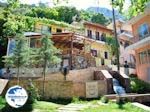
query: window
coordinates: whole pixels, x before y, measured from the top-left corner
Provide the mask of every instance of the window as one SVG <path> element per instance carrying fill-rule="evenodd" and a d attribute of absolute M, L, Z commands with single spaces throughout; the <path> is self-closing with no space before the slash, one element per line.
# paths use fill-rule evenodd
<path fill-rule="evenodd" d="M 149 35 L 149 28 L 147 24 L 143 24 L 138 28 L 138 32 L 139 38 L 140 40 L 145 38 L 145 37 Z"/>
<path fill-rule="evenodd" d="M 150 48 L 148 51 L 148 60 L 150 64 Z"/>
<path fill-rule="evenodd" d="M 140 52 L 139 54 L 140 64 L 144 64 L 148 62 L 147 59 L 147 52 L 145 50 L 144 52 Z"/>
<path fill-rule="evenodd" d="M 101 65 L 105 65 L 105 62 L 103 58 L 101 60 Z"/>
<path fill-rule="evenodd" d="M 41 29 L 41 33 L 51 33 L 51 27 L 43 25 Z"/>
<path fill-rule="evenodd" d="M 56 29 L 56 32 L 62 32 L 62 29 Z"/>
<path fill-rule="evenodd" d="M 92 31 L 91 30 L 87 30 L 87 36 L 90 38 L 92 38 Z"/>
<path fill-rule="evenodd" d="M 36 44 L 36 39 L 35 38 L 31 38 L 30 41 L 30 46 L 31 48 L 35 48 Z"/>
<path fill-rule="evenodd" d="M 99 32 L 95 32 L 96 38 L 96 40 L 100 40 L 100 37 Z"/>
<path fill-rule="evenodd" d="M 101 41 L 104 41 L 105 43 L 106 39 L 106 34 L 104 32 L 101 36 Z"/>
<path fill-rule="evenodd" d="M 105 59 L 108 59 L 108 52 L 104 52 L 104 55 Z"/>
<path fill-rule="evenodd" d="M 91 52 L 92 56 L 97 57 L 97 50 L 95 50 L 91 49 Z"/>
<path fill-rule="evenodd" d="M 125 42 L 124 47 L 125 48 L 129 46 L 129 43 L 127 42 Z"/>

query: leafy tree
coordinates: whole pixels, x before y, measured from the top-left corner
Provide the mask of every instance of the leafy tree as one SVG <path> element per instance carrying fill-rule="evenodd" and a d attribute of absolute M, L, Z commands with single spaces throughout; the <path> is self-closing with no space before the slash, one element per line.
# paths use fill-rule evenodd
<path fill-rule="evenodd" d="M 76 16 L 78 17 L 77 22 L 79 19 L 79 11 L 74 7 L 60 6 L 61 7 L 56 7 L 56 9 L 59 13 L 58 17 L 58 21 L 63 21 L 68 23 L 72 23 L 73 21 L 73 17 Z"/>
<path fill-rule="evenodd" d="M 45 88 L 45 83 L 46 69 L 49 65 L 54 65 L 60 63 L 61 59 L 60 61 L 60 58 L 57 57 L 57 55 L 59 52 L 59 50 L 54 46 L 52 40 L 51 42 L 50 36 L 46 34 L 46 35 L 43 36 L 41 40 L 41 44 L 42 46 L 39 50 L 39 55 L 38 53 L 39 57 L 39 62 L 43 67 L 43 96 L 44 98 Z"/>
<path fill-rule="evenodd" d="M 7 5 L 4 5 L 4 6 L 1 11 L 0 16 L 0 44 L 1 42 L 0 47 L 0 53 L 1 51 L 0 56 L 0 67 L 3 67 L 2 57 L 6 54 L 7 44 L 7 37 L 9 36 L 10 32 L 13 33 L 14 33 L 14 29 L 16 29 L 16 24 L 15 27 L 13 25 L 16 23 L 14 22 L 19 23 L 15 21 L 17 20 L 14 20 L 12 16 L 10 16 L 14 9 L 18 8 L 19 6 L 19 1 L 17 0 L 7 0 Z"/>
<path fill-rule="evenodd" d="M 91 19 L 92 22 L 94 23 L 98 23 L 104 25 L 105 25 L 109 22 L 108 19 L 107 19 L 102 15 L 104 14 L 96 13 L 98 14 L 94 14 Z"/>
<path fill-rule="evenodd" d="M 129 7 L 129 11 L 127 11 L 131 14 L 129 15 L 135 16 L 139 13 L 144 11 L 144 10 L 146 7 L 148 3 L 149 1 L 150 3 L 150 0 L 131 0 L 130 3 L 131 3 Z M 119 8 L 120 10 L 121 11 L 122 11 L 126 1 L 128 0 L 112 0 L 114 1 L 113 4 L 114 6 Z"/>
<path fill-rule="evenodd" d="M 117 43 L 115 38 L 111 36 L 107 36 L 106 41 L 106 43 L 110 46 L 111 52 L 113 57 L 117 57 L 118 52 L 117 48 L 118 50 L 119 46 L 118 41 Z"/>
<path fill-rule="evenodd" d="M 82 20 L 91 21 L 92 15 L 93 15 L 92 12 L 87 11 L 83 10 L 82 11 L 81 9 L 80 14 Z"/>
<path fill-rule="evenodd" d="M 19 80 L 20 68 L 23 67 L 27 66 L 28 64 L 28 62 L 30 58 L 29 50 L 30 50 L 28 46 L 27 41 L 24 36 L 23 34 L 19 33 L 17 33 L 14 39 L 15 39 L 15 48 L 13 50 L 13 54 L 9 56 L 5 56 L 5 61 L 4 61 L 7 67 L 16 67 L 17 69 L 17 75 L 18 83 L 19 85 Z"/>

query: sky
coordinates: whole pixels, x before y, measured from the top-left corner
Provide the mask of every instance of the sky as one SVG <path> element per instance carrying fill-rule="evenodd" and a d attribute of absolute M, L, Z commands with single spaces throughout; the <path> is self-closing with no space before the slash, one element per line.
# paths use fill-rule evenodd
<path fill-rule="evenodd" d="M 110 0 L 68 0 L 70 1 L 68 4 L 64 3 L 61 4 L 65 5 L 74 6 L 78 9 L 85 9 L 92 6 L 96 6 L 103 7 L 111 9 Z M 22 3 L 31 4 L 35 4 L 40 2 L 41 1 L 44 3 L 48 3 L 48 4 L 52 5 L 52 0 L 25 0 L 21 0 Z"/>

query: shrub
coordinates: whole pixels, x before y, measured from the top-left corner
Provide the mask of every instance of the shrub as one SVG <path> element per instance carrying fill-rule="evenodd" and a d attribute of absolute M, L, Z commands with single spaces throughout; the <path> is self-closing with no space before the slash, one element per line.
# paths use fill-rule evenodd
<path fill-rule="evenodd" d="M 33 103 L 40 98 L 39 93 L 38 95 L 38 90 L 37 89 L 31 80 L 29 78 L 29 82 L 27 90 L 28 96 L 27 104 L 32 104 Z"/>
<path fill-rule="evenodd" d="M 0 110 L 6 105 L 6 101 L 5 100 L 1 95 L 0 97 Z"/>
<path fill-rule="evenodd" d="M 71 102 L 74 103 L 80 103 L 80 101 L 79 97 L 73 97 Z"/>
<path fill-rule="evenodd" d="M 109 101 L 110 100 L 106 97 L 105 96 L 101 97 L 101 102 L 104 103 L 108 103 Z"/>
<path fill-rule="evenodd" d="M 137 93 L 149 93 L 150 91 L 150 84 L 141 80 L 137 78 L 131 78 L 131 91 Z"/>

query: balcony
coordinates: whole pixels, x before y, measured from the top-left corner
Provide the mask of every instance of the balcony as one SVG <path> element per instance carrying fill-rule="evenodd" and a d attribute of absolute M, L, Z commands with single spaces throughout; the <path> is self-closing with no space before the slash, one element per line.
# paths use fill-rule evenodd
<path fill-rule="evenodd" d="M 150 37 L 150 33 L 149 33 L 143 37 L 139 37 L 139 35 L 137 35 L 133 38 L 131 38 L 131 42 L 135 43 L 142 40 Z"/>
<path fill-rule="evenodd" d="M 89 35 L 88 38 L 92 38 L 91 39 L 103 42 L 106 42 L 106 37 L 101 36 L 97 37 L 96 35 Z"/>
<path fill-rule="evenodd" d="M 133 38 L 132 41 L 134 44 L 131 45 L 126 48 L 127 52 L 129 50 L 134 50 L 139 48 L 150 44 L 150 34 L 146 36 L 142 39 L 140 41 L 139 38 Z"/>

